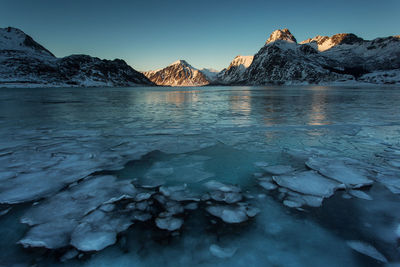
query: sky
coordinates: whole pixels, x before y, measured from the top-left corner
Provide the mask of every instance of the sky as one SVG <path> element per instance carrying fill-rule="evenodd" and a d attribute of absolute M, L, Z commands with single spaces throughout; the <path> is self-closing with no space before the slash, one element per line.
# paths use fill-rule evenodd
<path fill-rule="evenodd" d="M 13 26 L 22 30 L 59 57 L 75 54 L 86 54 L 107 59 L 121 58 L 138 71 L 159 69 L 179 59 L 184 59 L 196 68 L 213 68 L 219 70 L 227 66 L 236 55 L 253 55 L 263 46 L 271 32 L 277 29 L 289 28 L 298 41 L 319 35 L 330 35 L 349 32 L 354 33 L 365 39 L 400 34 L 400 0 L 320 0 L 316 1 L 306 0 L 293 1 L 289 0 L 269 1 L 253 0 L 212 0 L 148 0 L 144 1 L 110 0 L 0 0 L 0 27 Z"/>

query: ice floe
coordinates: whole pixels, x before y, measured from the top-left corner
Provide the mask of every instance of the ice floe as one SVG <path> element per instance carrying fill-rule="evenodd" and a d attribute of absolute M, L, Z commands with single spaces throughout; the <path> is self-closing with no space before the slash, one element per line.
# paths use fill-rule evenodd
<path fill-rule="evenodd" d="M 179 218 L 175 218 L 175 217 L 170 216 L 168 217 L 160 218 L 156 218 L 155 223 L 156 221 L 157 228 L 158 226 L 161 230 L 162 229 L 170 231 L 174 231 L 180 229 L 183 223 L 183 220 Z"/>
<path fill-rule="evenodd" d="M 385 263 L 389 262 L 388 261 L 385 256 L 376 249 L 376 248 L 369 244 L 361 241 L 353 240 L 351 241 L 347 241 L 348 246 L 360 253 L 366 255 L 379 261 Z"/>
<path fill-rule="evenodd" d="M 306 163 L 307 166 L 312 169 L 317 171 L 323 175 L 330 178 L 342 183 L 351 188 L 357 188 L 372 184 L 374 181 L 368 178 L 369 174 L 365 167 L 365 164 L 356 160 L 347 158 L 333 158 L 311 157 Z"/>
<path fill-rule="evenodd" d="M 339 183 L 332 180 L 324 177 L 320 175 L 314 171 L 304 171 L 302 172 L 294 173 L 289 175 L 275 176 L 274 175 L 273 179 L 278 185 L 303 194 L 316 196 L 326 198 L 332 196 L 337 188 L 339 188 Z"/>
<path fill-rule="evenodd" d="M 237 248 L 227 248 L 221 247 L 215 244 L 211 244 L 209 248 L 210 253 L 215 256 L 223 259 L 232 257 L 236 252 L 237 250 Z"/>

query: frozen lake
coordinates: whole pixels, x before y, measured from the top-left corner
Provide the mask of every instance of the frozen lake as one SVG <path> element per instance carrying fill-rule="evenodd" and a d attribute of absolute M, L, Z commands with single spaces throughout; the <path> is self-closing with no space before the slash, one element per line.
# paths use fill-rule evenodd
<path fill-rule="evenodd" d="M 371 86 L 365 87 L 287 86 L 283 87 L 217 87 L 183 88 L 146 87 L 130 88 L 90 88 L 0 89 L 0 237 L 0 266 L 46 266 L 50 265 L 81 266 L 383 266 L 400 262 L 400 88 Z"/>

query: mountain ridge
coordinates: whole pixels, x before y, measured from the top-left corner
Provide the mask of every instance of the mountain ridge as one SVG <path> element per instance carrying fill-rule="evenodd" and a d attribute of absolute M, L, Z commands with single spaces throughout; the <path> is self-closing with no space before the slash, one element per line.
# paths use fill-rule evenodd
<path fill-rule="evenodd" d="M 264 44 L 254 56 L 237 56 L 229 63 L 228 67 L 219 72 L 209 69 L 198 69 L 189 64 L 186 60 L 180 59 L 161 69 L 139 73 L 121 59 L 107 60 L 85 55 L 73 55 L 61 58 L 57 58 L 47 49 L 21 30 L 12 27 L 0 28 L 0 87 L 8 87 L 29 86 L 33 87 L 50 86 L 125 86 L 148 85 L 177 86 L 234 85 L 295 84 L 307 84 L 359 82 L 386 84 L 400 84 L 400 35 L 377 38 L 373 40 L 366 40 L 352 33 L 341 33 L 330 36 L 322 36 L 318 35 L 298 43 L 296 39 L 289 29 L 279 29 L 272 32 Z"/>

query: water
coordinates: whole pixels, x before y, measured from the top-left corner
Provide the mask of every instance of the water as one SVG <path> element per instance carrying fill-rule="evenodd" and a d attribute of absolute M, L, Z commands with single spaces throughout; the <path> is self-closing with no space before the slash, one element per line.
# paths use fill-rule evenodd
<path fill-rule="evenodd" d="M 352 250 L 346 241 L 358 240 L 372 245 L 392 263 L 400 262 L 399 237 L 396 230 L 400 223 L 400 199 L 393 186 L 375 180 L 378 175 L 400 179 L 397 163 L 400 131 L 400 89 L 393 87 L 341 87 L 306 86 L 302 87 L 222 87 L 176 88 L 151 87 L 143 88 L 0 89 L 0 202 L 0 211 L 12 208 L 7 214 L 0 217 L 0 265 L 23 264 L 81 266 L 186 266 L 191 265 L 198 266 L 381 266 L 382 262 Z M 26 235 L 30 227 L 18 222 L 31 210 L 52 198 L 58 192 L 67 190 L 69 185 L 93 174 L 98 175 L 114 175 L 121 181 L 132 181 L 136 184 L 148 179 L 164 180 L 168 186 L 185 184 L 192 192 L 204 193 L 203 184 L 211 179 L 240 186 L 247 202 L 260 209 L 260 214 L 239 226 L 224 224 L 207 214 L 202 207 L 184 216 L 183 228 L 176 234 L 171 235 L 156 228 L 153 221 L 135 224 L 118 235 L 116 243 L 99 252 L 83 253 L 77 258 L 60 264 L 60 259 L 71 247 L 56 250 L 26 249 L 15 243 Z M 301 211 L 283 206 L 284 189 L 269 191 L 259 187 L 257 177 L 266 175 L 261 165 L 289 165 L 300 171 L 306 170 L 305 163 L 309 154 L 333 158 L 349 157 L 369 165 L 374 183 L 363 190 L 374 200 L 354 198 L 347 199 L 348 194 L 340 189 L 319 208 L 305 207 Z M 234 251 L 233 257 L 218 258 L 209 251 L 212 244 Z M 47 216 L 59 211 L 55 207 Z M 293 158 L 293 151 L 300 152 Z"/>

